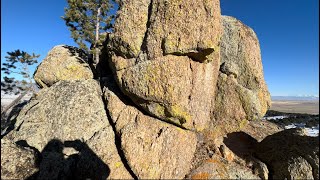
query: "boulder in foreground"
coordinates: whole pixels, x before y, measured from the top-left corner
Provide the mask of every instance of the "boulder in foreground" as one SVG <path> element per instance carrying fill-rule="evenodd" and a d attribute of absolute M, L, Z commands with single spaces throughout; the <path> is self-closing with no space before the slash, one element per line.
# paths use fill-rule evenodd
<path fill-rule="evenodd" d="M 115 135 L 111 125 L 109 123 L 102 99 L 101 89 L 98 82 L 94 80 L 72 80 L 68 81 L 60 81 L 49 88 L 42 89 L 38 93 L 21 111 L 17 118 L 15 129 L 7 135 L 15 141 L 25 141 L 27 145 L 35 148 L 41 153 L 42 159 L 39 165 L 40 168 L 38 178 L 49 177 L 64 177 L 104 179 L 108 177 L 112 179 L 127 179 L 132 178 L 130 174 L 125 167 L 119 155 L 115 140 Z M 54 172 L 49 170 L 54 168 Z"/>

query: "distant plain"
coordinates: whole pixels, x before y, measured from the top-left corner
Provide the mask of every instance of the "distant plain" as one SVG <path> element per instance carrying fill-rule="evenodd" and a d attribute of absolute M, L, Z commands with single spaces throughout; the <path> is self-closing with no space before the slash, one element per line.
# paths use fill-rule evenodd
<path fill-rule="evenodd" d="M 319 100 L 273 100 L 272 103 L 272 107 L 269 109 L 271 110 L 280 111 L 278 112 L 297 113 L 316 114 L 319 114 Z"/>

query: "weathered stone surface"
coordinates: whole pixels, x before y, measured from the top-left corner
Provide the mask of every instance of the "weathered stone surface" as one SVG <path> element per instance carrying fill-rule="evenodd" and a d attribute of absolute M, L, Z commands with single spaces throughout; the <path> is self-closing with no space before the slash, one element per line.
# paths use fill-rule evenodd
<path fill-rule="evenodd" d="M 64 45 L 58 45 L 53 48 L 48 54 L 46 58 L 42 61 L 35 71 L 34 78 L 37 84 L 41 87 L 50 87 L 55 83 L 61 80 L 84 80 L 93 78 L 93 74 L 88 64 L 85 59 L 85 54 L 79 49 L 75 47 Z"/>
<path fill-rule="evenodd" d="M 255 149 L 255 153 L 259 159 L 267 164 L 270 171 L 272 175 L 271 179 L 319 179 L 319 141 L 318 137 L 313 137 L 307 136 L 303 133 L 301 129 L 288 129 L 272 135 L 267 137 L 258 144 Z"/>
<path fill-rule="evenodd" d="M 284 130 L 284 129 L 276 124 L 273 123 L 268 121 L 251 121 L 241 130 L 246 133 L 255 139 L 259 142 L 263 140 L 264 138 L 268 136 Z"/>
<path fill-rule="evenodd" d="M 217 62 L 213 62 L 205 64 L 192 61 L 186 56 L 175 56 L 169 55 L 151 61 L 147 61 L 125 69 L 117 71 L 117 76 L 123 91 L 127 96 L 131 97 L 133 101 L 144 109 L 149 113 L 161 119 L 180 125 L 189 129 L 194 129 L 201 130 L 205 128 L 210 119 L 210 113 L 212 105 L 212 98 L 214 95 L 214 89 L 216 81 L 217 66 Z"/>
<path fill-rule="evenodd" d="M 80 168 L 84 178 L 93 175 L 91 178 L 96 177 L 97 173 L 90 174 L 88 169 L 96 167 L 95 163 L 90 163 L 90 161 L 82 161 L 83 158 L 90 160 L 90 154 L 95 157 L 93 162 L 97 161 L 100 167 L 108 167 L 110 171 L 108 175 L 102 173 L 100 178 L 113 178 L 118 179 L 127 178 L 132 178 L 122 163 L 115 144 L 115 136 L 107 117 L 102 99 L 102 93 L 98 82 L 94 80 L 75 80 L 73 81 L 61 81 L 48 88 L 40 90 L 36 97 L 31 100 L 21 111 L 17 119 L 15 130 L 8 135 L 16 141 L 25 140 L 31 146 L 36 148 L 41 152 L 45 150 L 52 140 L 57 139 L 59 144 L 68 150 L 66 142 L 78 142 L 81 146 L 86 148 L 80 148 L 76 151 L 76 144 L 70 147 L 68 155 L 77 156 L 78 160 L 77 166 L 85 166 L 85 168 Z M 40 165 L 40 169 L 47 164 L 51 168 L 50 162 L 57 157 L 61 157 L 61 150 L 54 149 L 55 154 L 48 154 L 46 163 Z M 53 166 L 64 172 L 60 167 L 66 167 L 63 161 L 57 162 L 57 166 Z M 84 155 L 90 150 L 89 156 Z M 47 176 L 46 172 L 42 172 Z"/>
<path fill-rule="evenodd" d="M 187 178 L 188 179 L 259 179 L 259 176 L 253 174 L 253 172 L 248 168 L 239 165 L 233 162 L 229 162 L 222 158 L 218 156 L 213 156 L 213 157 L 207 160 L 201 165 L 190 173 Z"/>
<path fill-rule="evenodd" d="M 269 107 L 271 102 L 269 93 L 263 77 L 263 73 L 259 42 L 253 30 L 234 18 L 227 16 L 222 16 L 223 32 L 221 40 L 221 48 L 220 52 L 221 56 L 220 71 L 217 84 L 217 88 L 214 103 L 213 118 L 211 126 L 211 129 L 216 135 L 228 133 L 240 130 L 251 120 L 257 120 L 263 117 Z"/>
<path fill-rule="evenodd" d="M 36 161 L 33 150 L 26 148 L 21 147 L 15 144 L 8 139 L 6 138 L 2 138 L 1 141 L 1 179 L 25 179 L 29 177 L 34 174 L 37 170 Z"/>
<path fill-rule="evenodd" d="M 145 115 L 140 111 L 134 107 L 121 96 L 115 84 L 109 79 L 104 87 L 104 91 L 108 110 L 112 120 L 115 124 L 115 128 L 121 139 L 121 143 L 122 149 L 130 167 L 137 177 L 143 179 L 181 179 L 188 173 L 191 167 L 191 161 L 194 155 L 197 142 L 196 135 L 192 132 L 180 128 L 161 121 L 152 117 Z"/>
<path fill-rule="evenodd" d="M 220 71 L 229 76 L 233 76 L 235 79 L 234 86 L 238 87 L 235 93 L 239 94 L 242 104 L 238 104 L 238 107 L 244 107 L 243 109 L 246 115 L 244 118 L 251 120 L 258 119 L 264 116 L 271 104 L 270 94 L 269 93 L 263 76 L 263 72 L 259 42 L 255 32 L 250 28 L 235 18 L 228 16 L 222 16 L 223 32 L 221 43 L 221 66 Z M 223 101 L 220 103 L 228 107 L 228 102 Z M 221 92 L 217 92 L 218 95 Z"/>
<path fill-rule="evenodd" d="M 146 49 L 148 54 L 148 58 L 151 59 L 162 56 L 164 54 L 187 55 L 198 61 L 202 61 L 207 60 L 205 56 L 210 54 L 214 51 L 218 52 L 218 43 L 220 40 L 221 35 L 220 12 L 220 4 L 219 0 L 208 1 L 206 0 L 195 1 L 191 0 L 177 1 L 172 1 L 156 0 L 152 2 L 149 22 L 149 26 L 147 30 L 146 45 Z"/>
<path fill-rule="evenodd" d="M 151 0 L 122 0 L 119 4 L 119 9 L 117 13 L 117 17 L 115 21 L 114 29 L 114 33 L 111 34 L 112 38 L 111 45 L 113 49 L 116 54 L 121 54 L 121 56 L 130 58 L 137 57 L 138 53 L 139 53 L 144 40 L 146 31 L 147 31 L 148 13 Z"/>
<path fill-rule="evenodd" d="M 185 55 L 189 55 L 198 60 L 202 61 L 206 59 L 205 57 L 214 51 L 218 51 L 218 44 L 221 33 L 220 10 L 220 2 L 217 0 L 211 1 L 203 0 L 195 2 L 191 0 L 179 1 L 149 0 L 125 0 L 120 3 L 120 7 L 115 25 L 115 29 L 111 43 L 115 52 L 123 57 L 130 58 L 137 57 L 141 51 L 146 51 L 149 59 L 153 59 L 168 54 Z"/>
<path fill-rule="evenodd" d="M 219 66 L 219 44 L 222 28 L 220 20 L 220 12 L 219 1 L 215 0 L 211 2 L 204 0 L 200 2 L 195 2 L 190 0 L 184 1 L 165 1 L 161 0 L 147 1 L 135 1 L 123 1 L 120 5 L 120 10 L 115 25 L 115 32 L 109 36 L 109 50 L 111 58 L 111 66 L 116 76 L 116 78 L 122 92 L 132 99 L 134 103 L 138 105 L 151 115 L 189 129 L 195 129 L 200 131 L 206 128 L 210 119 L 210 114 L 213 107 L 212 100 L 214 96 Z"/>
<path fill-rule="evenodd" d="M 249 91 L 245 91 L 245 89 L 237 84 L 235 79 L 231 76 L 227 76 L 223 73 L 219 73 L 217 85 L 216 94 L 214 101 L 215 105 L 214 106 L 213 114 L 211 122 L 210 127 L 206 133 L 211 135 L 213 139 L 225 134 L 232 132 L 238 131 L 247 125 L 248 121 L 246 118 L 245 106 L 250 106 L 250 104 L 244 104 L 252 102 L 248 99 L 247 102 L 242 102 L 242 97 L 240 96 L 244 96 L 247 98 L 252 98 L 249 93 Z"/>

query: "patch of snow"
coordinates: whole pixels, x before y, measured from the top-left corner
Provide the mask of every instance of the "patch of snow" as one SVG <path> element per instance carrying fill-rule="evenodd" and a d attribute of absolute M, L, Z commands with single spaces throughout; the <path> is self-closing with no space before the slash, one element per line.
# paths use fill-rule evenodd
<path fill-rule="evenodd" d="M 314 137 L 319 136 L 319 128 L 305 128 L 307 132 L 308 137 L 309 136 L 313 136 Z"/>
<path fill-rule="evenodd" d="M 290 125 L 285 126 L 285 129 L 290 129 L 298 127 L 294 124 L 290 124 Z"/>
<path fill-rule="evenodd" d="M 319 125 L 316 127 L 309 128 L 305 128 L 305 124 L 304 123 L 301 123 L 297 124 L 292 124 L 285 126 L 285 129 L 298 128 L 304 128 L 306 131 L 306 135 L 308 136 L 312 136 L 314 137 L 319 136 Z"/>
<path fill-rule="evenodd" d="M 277 120 L 289 117 L 287 116 L 268 116 L 270 117 L 265 117 L 262 119 L 271 120 Z"/>

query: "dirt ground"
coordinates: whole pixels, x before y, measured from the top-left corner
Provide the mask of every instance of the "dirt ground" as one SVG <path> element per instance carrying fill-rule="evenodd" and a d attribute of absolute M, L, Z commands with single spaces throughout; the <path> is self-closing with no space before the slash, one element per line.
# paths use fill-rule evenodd
<path fill-rule="evenodd" d="M 276 101 L 272 101 L 272 106 L 270 110 L 281 111 L 279 112 L 296 113 L 300 113 L 315 114 L 319 114 L 319 101 L 302 101 L 284 100 L 274 100 Z"/>

